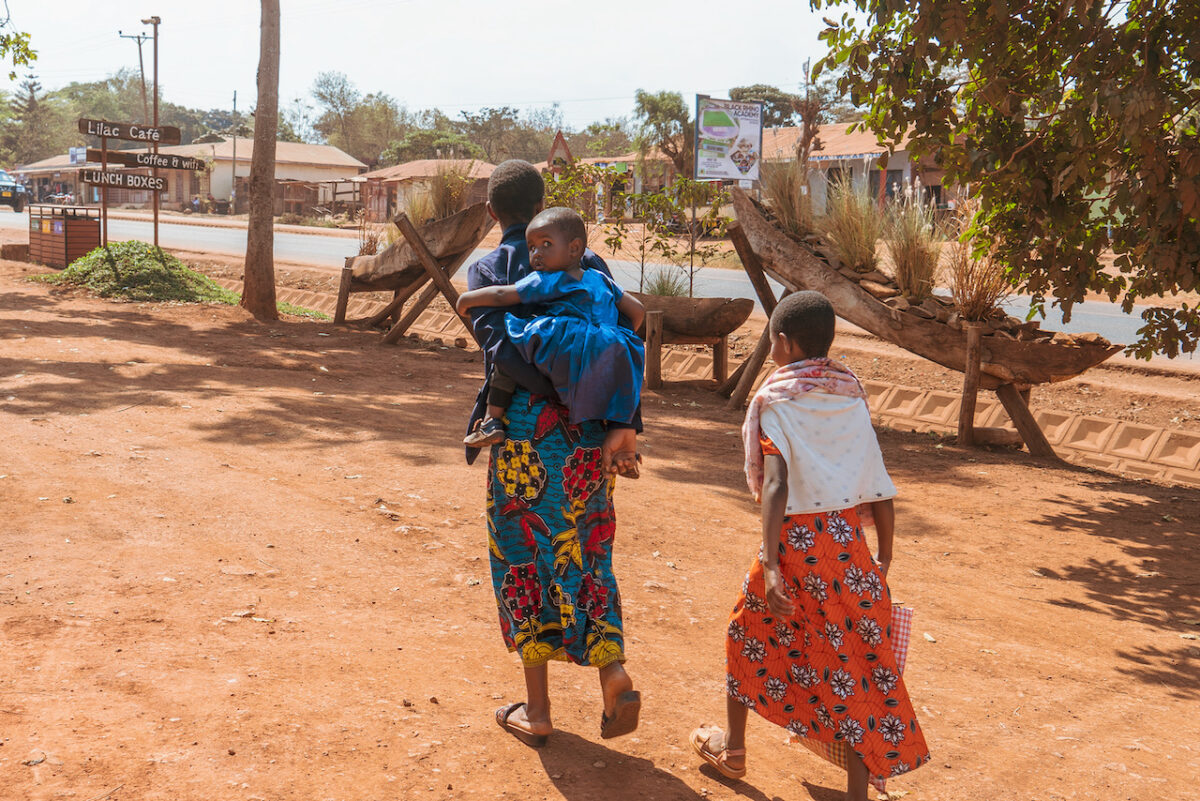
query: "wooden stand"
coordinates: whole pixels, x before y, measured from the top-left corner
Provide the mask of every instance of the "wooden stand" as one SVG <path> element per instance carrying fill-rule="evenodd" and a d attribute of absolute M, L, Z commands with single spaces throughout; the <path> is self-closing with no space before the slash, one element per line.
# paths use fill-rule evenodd
<path fill-rule="evenodd" d="M 1027 400 L 1028 389 L 1023 391 L 1013 384 L 1003 384 L 994 391 L 1008 413 L 1031 455 L 1047 458 L 1059 461 L 1058 457 L 1030 411 Z"/>
<path fill-rule="evenodd" d="M 967 356 L 964 371 L 964 378 L 957 432 L 957 444 L 962 447 L 970 447 L 974 445 L 974 419 L 980 376 L 982 323 L 971 321 L 964 324 L 967 341 Z"/>
<path fill-rule="evenodd" d="M 738 409 L 745 404 L 770 351 L 770 328 L 769 319 L 778 302 L 767 280 L 761 261 L 753 251 L 741 226 L 734 222 L 728 226 L 728 234 L 768 317 L 768 322 L 754 350 L 727 381 L 717 391 L 730 399 L 727 408 Z M 784 296 L 789 293 L 785 289 Z"/>
<path fill-rule="evenodd" d="M 663 311 L 647 311 L 645 322 L 646 337 L 645 342 L 646 359 L 645 378 L 645 386 L 650 389 L 659 389 L 663 387 L 661 361 L 663 338 Z"/>

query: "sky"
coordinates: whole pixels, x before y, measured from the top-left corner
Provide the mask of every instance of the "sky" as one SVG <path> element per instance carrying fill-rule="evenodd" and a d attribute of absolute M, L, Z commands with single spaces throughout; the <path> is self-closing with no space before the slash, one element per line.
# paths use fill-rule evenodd
<path fill-rule="evenodd" d="M 559 104 L 566 125 L 574 130 L 609 117 L 631 116 L 636 90 L 681 92 L 690 104 L 697 93 L 727 98 L 729 88 L 760 82 L 795 91 L 802 81 L 805 58 L 818 59 L 825 50 L 816 37 L 823 24 L 804 0 L 745 0 L 729 3 L 665 0 L 610 0 L 605 3 L 456 0 L 281 0 L 280 106 L 285 109 L 298 96 L 311 103 L 310 88 L 320 71 L 345 73 L 362 93 L 385 93 L 410 110 L 438 107 L 451 117 L 488 106 L 512 106 L 522 110 Z M 239 111 L 255 103 L 260 4 L 254 0 L 126 0 L 100 3 L 95 0 L 6 0 L 14 29 L 30 33 L 38 58 L 32 69 L 45 89 L 101 79 L 123 67 L 138 68 L 138 44 L 120 36 L 152 31 L 139 20 L 159 15 L 159 80 L 163 98 L 189 107 L 230 109 L 235 91 Z M 143 46 L 148 82 L 152 80 L 152 45 L 148 39 Z"/>

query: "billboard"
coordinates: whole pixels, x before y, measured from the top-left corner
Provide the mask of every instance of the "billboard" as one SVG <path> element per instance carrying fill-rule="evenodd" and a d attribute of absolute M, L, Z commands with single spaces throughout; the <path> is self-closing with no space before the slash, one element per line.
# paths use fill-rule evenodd
<path fill-rule="evenodd" d="M 754 101 L 742 102 L 710 98 L 704 95 L 697 95 L 696 105 L 694 180 L 758 180 L 761 160 L 763 117 L 763 103 Z"/>

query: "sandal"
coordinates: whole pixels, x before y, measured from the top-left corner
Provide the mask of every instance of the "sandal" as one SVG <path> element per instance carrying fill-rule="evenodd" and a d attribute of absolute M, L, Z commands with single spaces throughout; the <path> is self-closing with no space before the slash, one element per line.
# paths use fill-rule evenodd
<path fill-rule="evenodd" d="M 493 445 L 503 442 L 507 434 L 506 428 L 498 419 L 488 418 L 477 422 L 474 428 L 463 440 L 463 444 L 471 447 L 480 448 L 486 445 Z"/>
<path fill-rule="evenodd" d="M 537 734 L 526 729 L 521 728 L 509 722 L 509 717 L 520 708 L 527 706 L 525 702 L 519 702 L 498 708 L 495 712 L 495 719 L 499 726 L 525 744 L 535 748 L 540 748 L 546 745 L 549 735 L 543 734 Z"/>
<path fill-rule="evenodd" d="M 618 697 L 611 717 L 602 711 L 601 732 L 602 739 L 609 739 L 629 734 L 636 730 L 638 726 L 641 703 L 641 695 L 639 691 L 632 690 L 621 693 Z"/>
<path fill-rule="evenodd" d="M 746 749 L 728 749 L 723 746 L 720 750 L 714 751 L 710 745 L 711 740 L 714 734 L 721 733 L 724 741 L 724 732 L 717 727 L 702 726 L 692 731 L 689 738 L 693 749 L 703 760 L 728 779 L 741 779 L 747 774 L 746 767 L 734 768 L 728 765 L 726 761 L 728 757 L 746 756 Z"/>

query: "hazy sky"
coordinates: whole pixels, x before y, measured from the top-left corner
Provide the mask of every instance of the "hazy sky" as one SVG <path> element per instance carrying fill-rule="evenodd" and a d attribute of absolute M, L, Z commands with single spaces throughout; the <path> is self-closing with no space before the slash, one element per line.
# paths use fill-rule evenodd
<path fill-rule="evenodd" d="M 281 108 L 297 97 L 306 97 L 317 73 L 336 70 L 347 74 L 362 93 L 383 91 L 411 110 L 437 106 L 453 118 L 461 111 L 504 105 L 527 109 L 559 102 L 566 124 L 575 129 L 610 116 L 629 116 L 636 89 L 681 91 L 690 103 L 695 93 L 726 97 L 730 87 L 762 82 L 795 90 L 802 79 L 804 59 L 822 54 L 817 35 L 823 23 L 803 0 L 749 0 L 722 3 L 668 0 L 612 0 L 606 3 L 452 0 L 281 0 L 282 40 L 280 76 Z M 161 16 L 159 78 L 164 98 L 193 108 L 229 108 L 236 89 L 239 111 L 255 105 L 260 5 L 256 0 L 122 0 L 7 0 L 15 29 L 29 32 L 40 57 L 32 69 L 48 90 L 76 81 L 98 80 L 123 67 L 138 68 L 137 44 L 117 35 L 151 31 L 139 21 L 154 14 Z M 143 47 L 150 81 L 152 48 L 148 40 Z"/>

